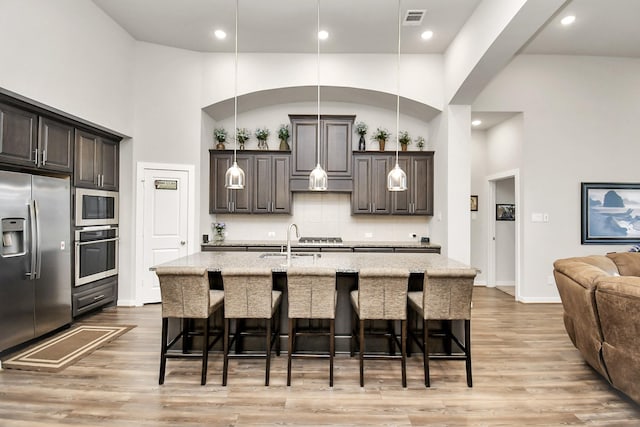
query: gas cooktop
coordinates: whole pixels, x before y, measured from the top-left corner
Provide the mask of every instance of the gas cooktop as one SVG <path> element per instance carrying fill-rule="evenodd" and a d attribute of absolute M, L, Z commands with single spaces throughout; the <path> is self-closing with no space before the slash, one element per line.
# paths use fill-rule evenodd
<path fill-rule="evenodd" d="M 338 237 L 302 237 L 298 239 L 298 244 L 303 245 L 310 245 L 323 246 L 330 245 L 334 246 L 343 244 L 342 238 Z"/>

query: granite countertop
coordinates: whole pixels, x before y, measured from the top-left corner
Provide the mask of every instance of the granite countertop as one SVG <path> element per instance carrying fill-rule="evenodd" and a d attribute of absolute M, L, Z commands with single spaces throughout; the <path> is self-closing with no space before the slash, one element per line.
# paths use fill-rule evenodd
<path fill-rule="evenodd" d="M 377 241 L 366 240 L 362 241 L 344 241 L 341 245 L 321 244 L 315 245 L 305 244 L 301 244 L 297 241 L 291 241 L 291 248 L 334 247 L 387 247 L 410 248 L 441 248 L 441 245 L 430 243 L 422 243 L 418 241 Z M 204 247 L 209 246 L 213 247 L 220 246 L 227 246 L 231 247 L 236 246 L 259 247 L 286 247 L 287 242 L 284 240 L 258 240 L 254 241 L 240 240 L 225 240 L 218 242 L 212 241 L 201 245 Z"/>
<path fill-rule="evenodd" d="M 301 267 L 326 267 L 335 269 L 337 273 L 357 273 L 361 268 L 370 267 L 383 267 L 407 269 L 412 273 L 426 273 L 431 277 L 444 276 L 457 276 L 474 277 L 477 269 L 435 253 L 371 253 L 361 252 L 329 253 L 331 252 L 298 254 L 287 260 L 285 253 L 273 252 L 213 252 L 200 252 L 165 263 L 160 266 L 197 266 L 207 267 L 209 271 L 220 271 L 225 268 L 240 268 L 250 266 L 270 267 L 274 272 L 286 272 L 288 267 L 292 266 Z"/>

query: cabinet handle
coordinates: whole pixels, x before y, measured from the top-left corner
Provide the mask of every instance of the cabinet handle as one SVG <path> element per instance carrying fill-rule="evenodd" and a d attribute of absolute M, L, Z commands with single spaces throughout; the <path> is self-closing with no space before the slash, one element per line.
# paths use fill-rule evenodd
<path fill-rule="evenodd" d="M 99 295 L 93 298 L 94 301 L 100 300 L 106 297 L 104 296 L 106 295 L 102 294 L 100 295 Z"/>
<path fill-rule="evenodd" d="M 102 174 L 99 175 L 100 179 L 100 187 L 103 187 L 104 185 L 104 175 Z"/>
<path fill-rule="evenodd" d="M 376 202 L 372 203 L 373 209 L 372 207 L 372 212 L 375 213 L 376 208 L 375 207 L 375 203 Z"/>
<path fill-rule="evenodd" d="M 37 147 L 34 151 L 34 163 L 37 167 L 39 159 L 38 158 L 39 151 Z"/>
<path fill-rule="evenodd" d="M 47 161 L 47 150 L 43 150 L 42 153 L 42 165 L 45 166 Z"/>

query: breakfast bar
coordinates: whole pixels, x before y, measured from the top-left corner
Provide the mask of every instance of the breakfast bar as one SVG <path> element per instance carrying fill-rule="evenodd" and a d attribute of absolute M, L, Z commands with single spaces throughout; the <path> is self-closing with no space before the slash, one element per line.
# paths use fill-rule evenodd
<path fill-rule="evenodd" d="M 351 332 L 351 307 L 349 299 L 349 292 L 357 288 L 359 270 L 368 267 L 380 267 L 406 269 L 410 274 L 409 281 L 409 291 L 421 291 L 425 273 L 429 277 L 437 277 L 443 279 L 465 277 L 475 277 L 477 269 L 435 253 L 392 253 L 358 252 L 294 252 L 289 256 L 284 252 L 216 252 L 198 252 L 160 265 L 170 267 L 206 267 L 209 272 L 211 287 L 215 289 L 223 289 L 221 271 L 227 268 L 264 267 L 270 268 L 273 272 L 274 288 L 283 292 L 281 315 L 282 346 L 286 349 L 287 308 L 286 272 L 289 267 L 317 267 L 330 268 L 336 270 L 337 301 L 336 324 L 336 351 L 341 352 L 349 352 L 349 339 Z"/>

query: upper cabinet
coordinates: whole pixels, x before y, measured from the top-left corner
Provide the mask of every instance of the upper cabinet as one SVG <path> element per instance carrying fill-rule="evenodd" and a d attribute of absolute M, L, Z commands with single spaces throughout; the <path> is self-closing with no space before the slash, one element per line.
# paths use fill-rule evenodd
<path fill-rule="evenodd" d="M 68 124 L 4 103 L 0 103 L 0 122 L 2 127 L 0 134 L 0 162 L 22 167 L 48 170 L 62 172 L 72 172 L 73 166 L 73 127 Z"/>
<path fill-rule="evenodd" d="M 320 136 L 318 148 L 318 117 L 311 115 L 289 115 L 292 127 L 291 191 L 307 191 L 309 175 L 318 161 L 327 173 L 329 191 L 352 191 L 352 145 L 353 125 L 355 116 L 338 116 L 320 115 Z"/>
<path fill-rule="evenodd" d="M 118 190 L 119 154 L 119 147 L 117 142 L 109 140 L 95 134 L 81 130 L 76 130 L 75 141 L 75 164 L 74 185 L 78 187 L 93 188 L 116 191 Z"/>
<path fill-rule="evenodd" d="M 352 214 L 383 214 L 406 215 L 433 215 L 433 166 L 434 152 L 405 152 L 400 154 L 398 162 L 407 175 L 407 191 L 401 192 L 389 192 L 386 187 L 387 174 L 395 165 L 395 156 L 390 153 L 363 152 L 354 154 L 353 160 L 354 166 L 354 186 L 351 198 Z"/>
<path fill-rule="evenodd" d="M 209 199 L 210 213 L 250 213 L 261 214 L 266 213 L 289 214 L 291 210 L 291 194 L 289 185 L 290 165 L 290 154 L 274 151 L 270 152 L 260 151 L 239 151 L 236 156 L 238 165 L 246 174 L 245 188 L 241 190 L 230 190 L 225 187 L 225 175 L 228 168 L 232 165 L 233 155 L 230 151 L 210 150 L 210 168 Z"/>

